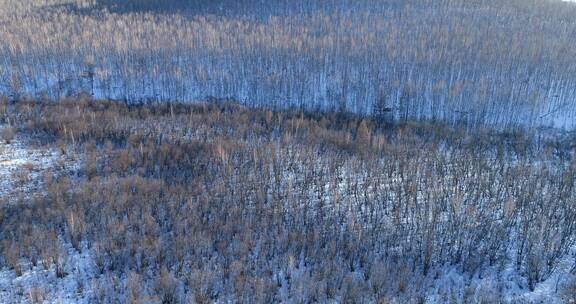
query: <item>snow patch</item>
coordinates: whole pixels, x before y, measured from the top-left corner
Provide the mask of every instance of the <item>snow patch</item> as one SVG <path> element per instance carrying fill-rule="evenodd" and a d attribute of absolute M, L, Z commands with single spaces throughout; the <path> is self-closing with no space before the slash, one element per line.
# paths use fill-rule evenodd
<path fill-rule="evenodd" d="M 25 262 L 22 263 L 22 273 L 18 276 L 14 270 L 4 269 L 0 269 L 0 303 L 89 303 L 89 298 L 92 293 L 91 282 L 96 273 L 94 261 L 88 249 L 84 248 L 81 253 L 75 250 L 71 245 L 61 242 L 61 248 L 65 274 L 63 277 L 58 277 L 54 263 L 47 270 L 40 263 L 35 266 Z"/>
<path fill-rule="evenodd" d="M 0 202 L 14 203 L 18 197 L 27 197 L 32 194 L 43 193 L 43 174 L 46 172 L 61 172 L 64 168 L 73 169 L 77 166 L 77 162 L 71 158 L 53 149 L 37 148 L 27 145 L 24 138 L 20 134 L 8 143 L 4 141 L 0 141 L 0 198 Z M 8 126 L 0 125 L 0 131 Z M 60 164 L 64 166 L 59 167 Z"/>

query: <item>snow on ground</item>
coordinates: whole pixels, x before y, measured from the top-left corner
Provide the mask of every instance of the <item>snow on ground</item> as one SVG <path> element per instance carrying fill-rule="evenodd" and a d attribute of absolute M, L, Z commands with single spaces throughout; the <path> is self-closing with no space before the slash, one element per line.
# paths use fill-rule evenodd
<path fill-rule="evenodd" d="M 81 254 L 68 244 L 61 243 L 62 258 L 64 261 L 66 275 L 60 278 L 56 274 L 55 264 L 53 264 L 46 270 L 40 262 L 37 266 L 33 266 L 28 263 L 22 263 L 23 272 L 20 276 L 16 275 L 15 271 L 6 269 L 0 270 L 0 303 L 88 303 L 88 298 L 91 294 L 91 282 L 96 272 L 94 262 L 89 250 L 85 249 Z"/>
<path fill-rule="evenodd" d="M 500 269 L 496 266 L 472 275 L 466 274 L 452 267 L 447 267 L 436 271 L 436 278 L 430 284 L 428 290 L 432 296 L 427 296 L 426 303 L 449 303 L 452 297 L 457 298 L 463 296 L 473 303 L 496 303 L 499 299 L 503 299 L 505 303 L 556 304 L 569 303 L 574 298 L 565 292 L 575 278 L 570 272 L 573 265 L 573 257 L 569 254 L 562 259 L 555 271 L 543 282 L 537 283 L 532 292 L 527 286 L 526 278 L 520 275 L 513 265 L 508 265 Z"/>
<path fill-rule="evenodd" d="M 90 275 L 94 273 L 94 263 L 87 249 L 80 253 L 68 244 L 61 243 L 61 256 L 67 275 L 61 278 L 57 277 L 54 263 L 46 270 L 41 263 L 33 267 L 29 262 L 22 262 L 22 274 L 18 276 L 14 270 L 0 269 L 0 303 L 79 303 L 86 302 L 84 296 L 88 295 Z M 12 204 L 25 202 L 28 196 L 44 192 L 43 174 L 70 174 L 78 168 L 78 161 L 55 150 L 47 150 L 43 148 L 36 148 L 27 144 L 25 138 L 17 135 L 10 143 L 0 142 L 0 202 Z M 0 125 L 0 131 L 7 126 Z"/>
<path fill-rule="evenodd" d="M 503 298 L 506 303 L 567 303 L 566 295 L 562 293 L 563 287 L 574 279 L 574 274 L 569 274 L 574 262 L 573 256 L 576 252 L 574 247 L 575 252 L 566 256 L 551 276 L 543 282 L 537 284 L 534 291 L 530 291 L 527 287 L 526 279 L 516 271 L 512 265 L 491 268 L 475 274 L 464 273 L 459 269 L 449 266 L 434 270 L 425 283 L 427 292 L 426 303 L 446 303 L 456 299 L 468 298 L 474 303 L 484 302 Z M 88 303 L 98 280 L 98 273 L 92 256 L 86 246 L 80 253 L 71 246 L 61 241 L 60 248 L 62 262 L 66 274 L 59 278 L 54 263 L 46 268 L 40 262 L 35 267 L 27 261 L 22 261 L 22 273 L 18 275 L 14 270 L 0 268 L 0 303 Z M 0 198 L 0 202 L 7 198 L 7 203 L 20 203 L 18 197 L 24 199 L 29 195 L 43 192 L 43 175 L 47 172 L 63 174 L 73 174 L 80 162 L 58 151 L 35 148 L 27 144 L 26 138 L 17 135 L 10 143 L 0 142 Z M 336 187 L 342 191 L 344 184 L 340 184 Z M 286 291 L 282 290 L 282 297 L 286 299 Z M 360 176 L 348 177 L 358 180 Z M 299 273 L 292 273 L 296 278 Z"/>
<path fill-rule="evenodd" d="M 24 139 L 16 135 L 16 138 L 8 143 L 4 141 L 0 141 L 0 197 L 10 203 L 15 202 L 19 197 L 24 198 L 29 195 L 35 193 L 39 193 L 42 186 L 42 176 L 49 168 L 53 168 L 60 159 L 64 159 L 61 154 L 55 151 L 38 148 L 29 147 L 24 144 Z M 0 132 L 5 126 L 0 126 Z"/>

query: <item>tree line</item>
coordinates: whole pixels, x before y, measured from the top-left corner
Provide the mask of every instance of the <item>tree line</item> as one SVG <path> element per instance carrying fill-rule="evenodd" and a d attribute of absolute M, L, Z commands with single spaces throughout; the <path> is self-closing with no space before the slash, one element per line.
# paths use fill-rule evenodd
<path fill-rule="evenodd" d="M 576 74 L 574 40 L 576 8 L 573 4 L 550 0 L 467 1 L 463 0 L 422 1 L 373 0 L 353 1 L 246 1 L 179 1 L 175 3 L 162 1 L 72 1 L 67 4 L 46 6 L 34 1 L 19 3 L 8 1 L 1 7 L 3 26 L 1 32 L 0 92 L 14 99 L 29 98 L 57 99 L 86 93 L 96 98 L 123 100 L 132 102 L 165 101 L 193 102 L 216 98 L 230 98 L 246 105 L 328 111 L 343 110 L 370 116 L 383 103 L 393 119 L 402 121 L 418 119 L 441 121 L 451 124 L 465 124 L 471 128 L 488 125 L 504 129 L 517 126 L 573 128 L 576 117 L 574 74 Z"/>

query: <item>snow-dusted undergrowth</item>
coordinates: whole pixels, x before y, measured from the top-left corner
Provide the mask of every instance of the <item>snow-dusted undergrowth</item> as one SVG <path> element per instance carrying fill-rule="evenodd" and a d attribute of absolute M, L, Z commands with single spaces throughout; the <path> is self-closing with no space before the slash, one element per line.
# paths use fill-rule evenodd
<path fill-rule="evenodd" d="M 58 276 L 55 264 L 51 264 L 47 267 L 41 264 L 33 265 L 28 262 L 22 262 L 22 272 L 18 274 L 12 270 L 4 269 L 0 270 L 0 303 L 89 303 L 88 298 L 91 293 L 92 280 L 96 273 L 93 259 L 89 250 L 85 250 L 81 253 L 77 251 L 68 244 L 61 243 L 61 261 L 59 261 L 63 266 L 64 276 Z"/>
<path fill-rule="evenodd" d="M 448 303 L 463 295 L 474 303 L 496 303 L 503 300 L 507 303 L 543 303 L 554 304 L 569 303 L 570 295 L 565 292 L 573 284 L 575 277 L 570 271 L 573 261 L 573 256 L 566 255 L 559 264 L 558 269 L 545 281 L 537 283 L 533 292 L 526 288 L 526 279 L 515 270 L 513 265 L 508 265 L 500 269 L 492 267 L 472 275 L 464 273 L 455 268 L 447 267 L 437 270 L 434 278 L 427 282 L 429 295 L 426 299 L 428 303 Z"/>
<path fill-rule="evenodd" d="M 26 180 L 39 186 L 24 193 L 21 200 L 11 193 L 0 224 L 3 268 L 0 272 L 0 302 L 125 303 L 131 298 L 138 303 L 180 303 L 197 298 L 224 303 L 268 297 L 266 302 L 301 302 L 315 298 L 320 303 L 362 299 L 368 304 L 382 297 L 390 303 L 562 303 L 574 298 L 574 193 L 573 178 L 576 167 L 570 138 L 539 144 L 521 135 L 462 134 L 433 125 L 415 125 L 394 130 L 381 130 L 360 119 L 338 127 L 343 119 L 328 115 L 320 121 L 301 115 L 255 111 L 233 105 L 194 106 L 166 104 L 132 107 L 117 103 L 73 101 L 57 103 L 7 103 L 7 120 L 20 127 L 21 134 L 4 150 L 3 159 L 9 180 L 32 162 L 42 170 Z M 45 192 L 41 183 L 44 175 L 69 173 L 67 177 L 48 182 Z M 77 174 L 69 174 L 75 164 L 66 154 L 85 161 Z M 17 193 L 28 184 L 9 181 L 6 187 Z M 31 146 L 24 133 L 45 144 L 44 150 Z M 75 151 L 58 152 L 68 144 Z M 47 193 L 43 199 L 27 199 Z"/>
<path fill-rule="evenodd" d="M 90 286 L 85 286 L 93 273 L 93 262 L 87 250 L 80 253 L 68 244 L 61 242 L 59 263 L 63 266 L 66 276 L 57 278 L 56 265 L 52 263 L 44 265 L 40 263 L 33 265 L 28 261 L 22 260 L 20 273 L 4 268 L 0 270 L 0 303 L 80 303 L 88 293 L 84 290 Z M 0 141 L 0 204 L 22 204 L 36 195 L 41 195 L 45 194 L 44 181 L 45 175 L 62 174 L 69 174 L 76 169 L 78 163 L 71 158 L 54 149 L 37 148 L 30 145 L 24 136 L 18 135 L 10 142 Z M 0 124 L 0 131 L 8 126 Z"/>
<path fill-rule="evenodd" d="M 509 303 L 566 303 L 568 297 L 563 291 L 575 278 L 570 272 L 573 262 L 573 253 L 564 257 L 555 270 L 545 281 L 538 283 L 533 292 L 527 288 L 526 278 L 517 272 L 513 265 L 493 266 L 472 274 L 463 271 L 457 267 L 448 266 L 431 270 L 429 275 L 418 284 L 423 285 L 425 303 L 446 303 L 464 298 L 476 303 L 484 301 L 497 301 L 502 299 Z M 0 269 L 0 303 L 88 303 L 95 298 L 94 288 L 105 285 L 107 278 L 99 274 L 91 250 L 84 244 L 81 252 L 59 239 L 59 259 L 56 263 L 44 264 L 40 262 L 33 266 L 29 260 L 22 260 L 20 270 Z M 54 167 L 65 163 L 74 168 L 74 163 L 57 151 L 39 149 L 28 146 L 22 136 L 18 136 L 10 144 L 2 143 L 0 147 L 0 193 L 16 204 L 15 198 L 42 192 L 41 172 L 51 172 Z M 349 176 L 346 169 L 352 164 L 343 164 L 340 182 L 336 188 L 344 195 L 351 182 L 363 183 L 363 176 Z M 306 267 L 304 261 L 300 261 L 298 267 L 288 267 L 292 280 L 306 281 Z M 280 290 L 284 302 L 293 302 L 299 300 L 288 296 L 287 290 Z M 29 171 L 28 178 L 23 181 L 17 176 Z M 125 286 L 128 282 L 124 277 L 118 285 Z M 276 277 L 285 278 L 281 270 Z M 359 270 L 356 275 L 361 278 L 364 274 Z M 290 179 L 298 180 L 298 176 L 291 175 Z"/>
<path fill-rule="evenodd" d="M 60 153 L 54 150 L 47 150 L 43 148 L 34 148 L 30 146 L 26 146 L 23 140 L 20 136 L 15 136 L 17 137 L 9 142 L 0 141 L 0 195 L 9 202 L 14 202 L 15 199 L 27 197 L 29 195 L 39 193 L 42 185 L 42 173 L 46 172 L 58 165 L 58 161 L 64 159 Z M 0 126 L 0 131 L 8 126 Z"/>

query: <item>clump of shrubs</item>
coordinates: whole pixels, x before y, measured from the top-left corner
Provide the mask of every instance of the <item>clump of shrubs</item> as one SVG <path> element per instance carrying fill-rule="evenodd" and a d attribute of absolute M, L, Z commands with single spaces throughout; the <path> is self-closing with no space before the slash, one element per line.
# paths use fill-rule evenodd
<path fill-rule="evenodd" d="M 2 139 L 6 144 L 10 144 L 13 139 L 15 138 L 16 132 L 16 128 L 12 127 L 5 127 L 0 130 L 0 136 Z"/>

